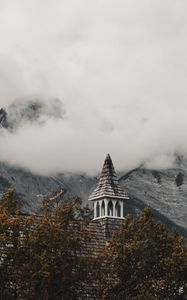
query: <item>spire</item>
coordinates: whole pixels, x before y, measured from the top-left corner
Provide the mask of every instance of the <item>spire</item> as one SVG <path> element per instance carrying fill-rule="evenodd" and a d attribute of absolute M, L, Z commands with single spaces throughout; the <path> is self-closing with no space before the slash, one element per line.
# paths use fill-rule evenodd
<path fill-rule="evenodd" d="M 110 198 L 127 199 L 129 198 L 127 194 L 118 183 L 117 177 L 110 154 L 108 154 L 105 160 L 101 174 L 99 182 L 96 188 L 90 196 L 88 200 L 94 200 L 105 197 Z"/>

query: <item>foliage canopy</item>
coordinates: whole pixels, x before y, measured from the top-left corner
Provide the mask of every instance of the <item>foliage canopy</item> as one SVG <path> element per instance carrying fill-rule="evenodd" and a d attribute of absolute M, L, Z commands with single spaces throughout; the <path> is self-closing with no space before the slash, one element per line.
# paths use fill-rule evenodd
<path fill-rule="evenodd" d="M 153 219 L 149 208 L 145 208 L 142 214 L 136 220 L 129 216 L 125 219 L 119 231 L 115 233 L 113 237 L 99 257 L 95 257 L 85 249 L 91 238 L 87 225 L 88 221 L 84 209 L 80 207 L 80 202 L 76 200 L 68 201 L 56 201 L 56 197 L 44 199 L 42 209 L 43 213 L 40 217 L 36 216 L 26 216 L 21 214 L 14 190 L 10 189 L 4 195 L 0 204 L 0 300 L 62 300 L 81 299 L 78 295 L 80 291 L 80 286 L 90 286 L 94 294 L 94 286 L 100 294 L 99 299 L 134 300 L 173 300 L 178 299 L 185 289 L 187 269 L 187 251 L 184 239 L 176 233 L 167 231 L 163 224 Z"/>
<path fill-rule="evenodd" d="M 150 299 L 148 300 L 178 299 L 180 294 L 184 292 L 187 276 L 187 250 L 184 239 L 176 233 L 172 232 L 168 232 L 163 224 L 153 219 L 150 208 L 146 207 L 141 215 L 135 220 L 128 216 L 122 225 L 120 230 L 113 238 L 106 251 L 105 256 L 109 276 L 104 281 L 104 290 L 103 299 L 116 299 L 137 300 Z M 109 274 L 113 274 L 112 278 Z"/>
<path fill-rule="evenodd" d="M 1 259 L 0 268 L 0 299 L 7 300 L 35 299 L 39 300 L 48 299 L 69 299 L 76 299 L 77 295 L 76 291 L 78 286 L 85 278 L 85 274 L 80 269 L 86 269 L 84 258 L 78 255 L 83 245 L 88 238 L 88 234 L 86 228 L 86 220 L 77 221 L 77 211 L 79 211 L 79 218 L 83 213 L 78 200 L 62 203 L 52 210 L 44 209 L 45 213 L 41 217 L 33 216 L 26 216 L 19 213 L 18 210 L 14 210 L 14 214 L 10 214 L 10 209 L 5 205 L 11 199 L 12 206 L 14 207 L 12 191 L 8 191 L 3 197 L 7 200 L 1 202 L 0 209 L 0 255 Z"/>

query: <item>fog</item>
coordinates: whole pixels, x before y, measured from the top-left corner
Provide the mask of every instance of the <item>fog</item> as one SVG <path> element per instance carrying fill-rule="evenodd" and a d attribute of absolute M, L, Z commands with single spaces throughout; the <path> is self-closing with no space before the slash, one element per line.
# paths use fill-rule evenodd
<path fill-rule="evenodd" d="M 107 153 L 110 153 L 118 171 L 127 170 L 143 164 L 150 168 L 165 168 L 173 166 L 176 154 L 186 155 L 187 151 L 186 131 L 187 127 L 187 91 L 186 87 L 187 73 L 187 20 L 186 16 L 187 4 L 186 0 L 94 0 L 0 0 L 0 106 L 10 111 L 11 105 L 17 104 L 17 113 L 11 117 L 17 124 L 13 130 L 0 129 L 0 161 L 29 169 L 34 173 L 47 174 L 58 172 L 85 172 L 92 174 L 99 171 Z M 30 100 L 39 101 L 45 108 L 37 120 L 30 121 L 26 118 L 20 118 L 19 108 L 27 105 Z"/>

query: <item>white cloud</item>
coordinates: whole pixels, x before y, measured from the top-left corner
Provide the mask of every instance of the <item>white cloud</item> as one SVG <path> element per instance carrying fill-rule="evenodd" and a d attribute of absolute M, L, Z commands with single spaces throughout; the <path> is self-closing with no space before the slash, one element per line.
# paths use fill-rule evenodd
<path fill-rule="evenodd" d="M 165 167 L 173 163 L 173 155 L 177 152 L 185 154 L 187 147 L 185 136 L 187 125 L 186 77 L 187 71 L 187 44 L 186 39 L 187 29 L 186 16 L 187 2 L 183 0 L 115 0 L 60 0 L 8 0 L 4 1 L 0 0 L 0 34 L 1 38 L 0 53 L 0 106 L 6 106 L 16 99 L 39 97 L 43 99 L 54 97 L 61 99 L 65 106 L 67 117 L 63 120 L 50 120 L 42 127 L 26 125 L 13 134 L 4 134 L 0 138 L 0 159 L 26 167 L 36 172 L 45 173 L 60 171 L 97 171 L 106 153 L 111 152 L 117 169 L 128 169 L 146 161 L 149 166 Z"/>

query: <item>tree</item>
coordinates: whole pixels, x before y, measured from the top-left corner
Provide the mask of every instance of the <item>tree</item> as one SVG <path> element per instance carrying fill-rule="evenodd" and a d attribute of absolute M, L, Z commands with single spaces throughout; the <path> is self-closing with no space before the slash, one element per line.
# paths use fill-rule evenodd
<path fill-rule="evenodd" d="M 170 300 L 174 299 L 178 299 L 180 293 L 184 291 L 186 282 L 187 266 L 187 249 L 183 238 L 176 233 L 172 232 L 168 232 L 162 223 L 153 220 L 150 208 L 146 208 L 137 220 L 133 220 L 129 215 L 125 220 L 119 232 L 113 238 L 107 249 L 105 255 L 108 277 L 105 276 L 103 291 L 103 299 L 112 299 L 141 300 L 146 299 L 153 300 L 166 299 Z"/>
<path fill-rule="evenodd" d="M 20 300 L 24 299 L 53 300 L 77 299 L 77 293 L 79 284 L 86 279 L 86 273 L 82 272 L 82 269 L 86 270 L 86 260 L 80 255 L 81 249 L 88 238 L 88 234 L 86 228 L 86 221 L 81 220 L 82 210 L 78 201 L 66 201 L 54 209 L 51 213 L 48 211 L 39 217 L 35 216 L 24 216 L 19 213 L 11 214 L 4 203 L 1 203 L 0 208 L 0 275 L 1 282 L 0 287 L 0 299 L 5 300 Z M 79 220 L 76 218 L 79 212 Z"/>
<path fill-rule="evenodd" d="M 14 214 L 19 213 L 22 206 L 21 200 L 17 198 L 15 190 L 12 188 L 8 188 L 7 190 L 2 197 L 1 201 L 1 205 L 2 205 L 7 209 L 9 213 Z"/>
<path fill-rule="evenodd" d="M 22 233 L 25 228 L 24 223 L 20 215 L 14 215 L 10 214 L 5 201 L 5 206 L 1 202 L 0 207 L 0 276 L 1 280 L 0 289 L 0 299 L 4 299 L 8 300 L 17 299 L 17 292 L 16 294 L 17 287 L 15 279 L 18 280 L 19 278 L 19 270 L 15 269 L 16 268 L 16 264 L 20 258 L 18 249 L 19 249 L 22 237 Z"/>

